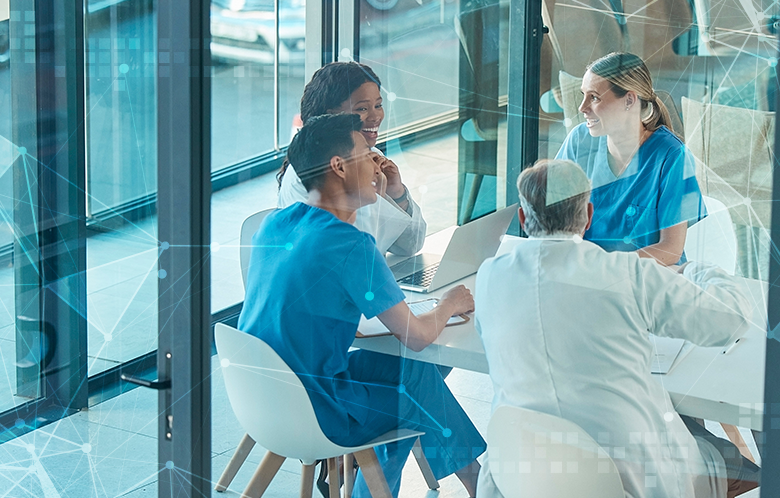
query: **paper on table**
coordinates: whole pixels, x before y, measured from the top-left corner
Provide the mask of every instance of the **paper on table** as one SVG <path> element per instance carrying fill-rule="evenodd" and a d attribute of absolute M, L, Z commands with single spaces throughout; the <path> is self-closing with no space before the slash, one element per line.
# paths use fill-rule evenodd
<path fill-rule="evenodd" d="M 365 337 L 383 335 L 388 335 L 391 333 L 384 324 L 376 317 L 369 319 L 362 315 L 358 328 L 358 337 Z M 438 300 L 433 298 L 407 304 L 414 315 L 418 315 L 430 311 L 435 307 Z M 468 321 L 468 318 L 460 315 L 449 318 L 447 325 L 459 324 Z"/>
<path fill-rule="evenodd" d="M 651 373 L 656 374 L 667 374 L 673 366 L 675 361 L 683 347 L 685 342 L 683 339 L 676 338 L 660 337 L 650 334 L 650 341 L 653 346 L 653 355 L 651 359 Z"/>

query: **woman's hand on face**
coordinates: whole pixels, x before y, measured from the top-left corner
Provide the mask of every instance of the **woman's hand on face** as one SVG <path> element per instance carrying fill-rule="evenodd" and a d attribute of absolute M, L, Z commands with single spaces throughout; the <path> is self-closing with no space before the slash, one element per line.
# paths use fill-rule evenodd
<path fill-rule="evenodd" d="M 388 181 L 386 175 L 380 170 L 377 174 L 375 178 L 375 187 L 377 195 L 384 198 L 386 192 Z"/>
<path fill-rule="evenodd" d="M 379 165 L 382 172 L 387 179 L 387 184 L 386 191 L 389 196 L 394 199 L 401 197 L 405 191 L 397 165 L 389 159 L 378 154 L 374 158 Z"/>

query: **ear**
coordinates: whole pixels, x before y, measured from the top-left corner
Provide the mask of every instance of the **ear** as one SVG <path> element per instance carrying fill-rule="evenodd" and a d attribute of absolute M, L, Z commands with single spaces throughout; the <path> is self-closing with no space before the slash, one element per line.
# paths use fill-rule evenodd
<path fill-rule="evenodd" d="M 634 105 L 638 100 L 637 94 L 633 91 L 628 91 L 625 97 L 626 101 L 626 106 L 629 107 Z"/>
<path fill-rule="evenodd" d="M 518 210 L 518 216 L 520 224 L 522 229 L 525 230 L 525 226 L 526 216 L 524 212 L 522 207 L 521 206 Z"/>
<path fill-rule="evenodd" d="M 346 177 L 346 168 L 345 161 L 342 157 L 338 156 L 333 156 L 330 160 L 329 166 L 331 171 L 338 177 L 342 179 Z"/>
<path fill-rule="evenodd" d="M 586 226 L 583 232 L 583 233 L 588 230 L 591 226 L 593 217 L 594 209 L 593 203 L 589 202 L 587 207 L 588 219 Z"/>

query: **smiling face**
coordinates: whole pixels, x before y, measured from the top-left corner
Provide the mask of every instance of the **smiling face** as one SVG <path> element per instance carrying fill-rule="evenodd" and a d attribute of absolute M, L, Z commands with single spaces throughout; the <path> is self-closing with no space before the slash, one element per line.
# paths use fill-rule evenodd
<path fill-rule="evenodd" d="M 366 82 L 351 94 L 349 99 L 342 103 L 340 107 L 329 112 L 334 113 L 350 113 L 359 114 L 364 125 L 361 133 L 369 147 L 375 147 L 377 140 L 379 127 L 384 118 L 384 110 L 382 104 L 382 99 L 378 85 L 372 82 Z"/>
<path fill-rule="evenodd" d="M 378 164 L 374 159 L 375 154 L 371 149 L 364 136 L 363 132 L 352 131 L 352 138 L 354 142 L 354 146 L 349 158 L 346 160 L 348 172 L 347 187 L 348 192 L 359 199 L 360 206 L 371 204 L 377 201 L 376 187 L 376 183 L 380 170 Z"/>
<path fill-rule="evenodd" d="M 586 124 L 591 136 L 612 136 L 619 135 L 630 129 L 633 123 L 635 112 L 627 112 L 626 106 L 636 101 L 632 91 L 621 97 L 617 97 L 612 90 L 612 83 L 588 70 L 583 77 L 581 89 L 583 100 L 579 108 L 586 120 Z"/>

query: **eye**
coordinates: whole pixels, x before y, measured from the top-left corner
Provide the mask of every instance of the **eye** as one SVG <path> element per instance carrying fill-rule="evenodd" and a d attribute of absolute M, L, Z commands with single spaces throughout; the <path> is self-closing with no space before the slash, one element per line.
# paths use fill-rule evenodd
<path fill-rule="evenodd" d="M 600 101 L 600 98 L 594 95 L 591 95 L 590 98 L 592 102 L 596 102 Z"/>
<path fill-rule="evenodd" d="M 380 104 L 375 105 L 375 109 L 379 109 L 383 107 L 382 103 L 378 103 Z"/>
<path fill-rule="evenodd" d="M 360 107 L 355 109 L 355 111 L 359 113 L 360 112 L 366 112 L 367 110 L 367 108 L 365 107 Z"/>

